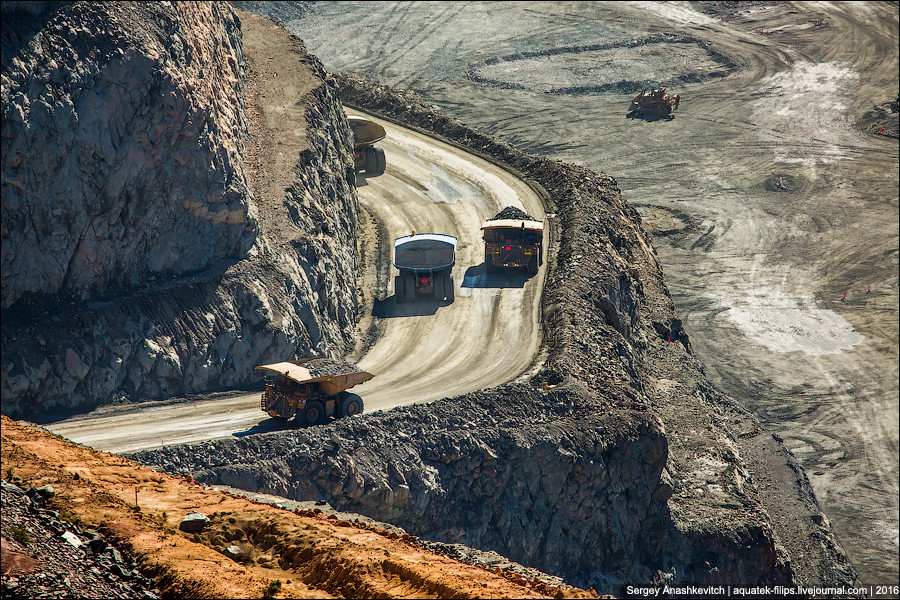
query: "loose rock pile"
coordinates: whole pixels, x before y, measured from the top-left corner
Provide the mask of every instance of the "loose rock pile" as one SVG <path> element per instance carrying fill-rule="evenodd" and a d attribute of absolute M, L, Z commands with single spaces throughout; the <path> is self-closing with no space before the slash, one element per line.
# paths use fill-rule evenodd
<path fill-rule="evenodd" d="M 60 513 L 42 507 L 53 491 L 46 488 L 24 490 L 4 480 L 0 483 L 3 509 L 0 515 L 0 527 L 2 531 L 3 561 L 0 587 L 5 598 L 115 598 L 153 600 L 159 598 L 150 581 L 139 573 L 131 556 L 111 545 L 96 531 L 84 530 L 60 518 Z"/>
<path fill-rule="evenodd" d="M 530 215 L 529 215 L 522 210 L 516 207 L 509 206 L 502 209 L 502 210 L 489 220 L 504 220 L 508 219 L 517 220 L 536 220 Z"/>
<path fill-rule="evenodd" d="M 310 373 L 313 378 L 339 375 L 358 372 L 359 368 L 355 365 L 338 359 L 313 359 L 302 364 Z"/>

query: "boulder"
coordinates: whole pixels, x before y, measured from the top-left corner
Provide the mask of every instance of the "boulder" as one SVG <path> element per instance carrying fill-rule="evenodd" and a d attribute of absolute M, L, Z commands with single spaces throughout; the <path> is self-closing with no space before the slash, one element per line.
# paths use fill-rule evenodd
<path fill-rule="evenodd" d="M 210 522 L 209 518 L 204 514 L 196 511 L 191 511 L 182 520 L 179 526 L 179 529 L 188 533 L 200 533 Z"/>

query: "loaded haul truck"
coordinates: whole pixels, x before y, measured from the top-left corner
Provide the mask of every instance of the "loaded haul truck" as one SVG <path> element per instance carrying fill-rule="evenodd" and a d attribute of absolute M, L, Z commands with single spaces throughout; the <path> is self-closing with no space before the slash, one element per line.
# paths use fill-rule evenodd
<path fill-rule="evenodd" d="M 364 408 L 362 398 L 345 390 L 371 379 L 373 375 L 350 363 L 321 356 L 294 361 L 287 361 L 257 366 L 257 369 L 270 371 L 276 374 L 274 381 L 268 382 L 261 398 L 261 409 L 273 418 L 290 419 L 302 426 L 322 425 L 331 415 L 337 418 L 353 416 L 362 412 Z"/>
<path fill-rule="evenodd" d="M 516 269 L 523 268 L 530 274 L 537 273 L 542 261 L 543 222 L 535 219 L 521 210 L 514 207 L 506 207 L 492 218 L 485 221 L 481 228 L 485 245 L 485 266 L 487 272 L 494 272 L 506 269 Z"/>

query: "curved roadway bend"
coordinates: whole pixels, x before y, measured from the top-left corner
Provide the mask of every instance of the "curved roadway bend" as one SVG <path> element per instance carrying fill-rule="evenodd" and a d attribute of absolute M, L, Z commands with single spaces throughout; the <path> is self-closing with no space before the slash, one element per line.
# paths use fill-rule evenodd
<path fill-rule="evenodd" d="M 376 302 L 374 314 L 381 317 L 379 337 L 359 364 L 377 377 L 353 389 L 364 399 L 367 412 L 453 396 L 510 381 L 531 366 L 540 344 L 540 294 L 547 270 L 543 266 L 532 279 L 518 274 L 485 276 L 480 224 L 506 206 L 516 206 L 539 220 L 546 217 L 540 199 L 528 185 L 497 166 L 421 134 L 379 121 L 387 131 L 387 138 L 378 144 L 385 149 L 387 166 L 385 175 L 360 181 L 358 192 L 361 204 L 378 218 L 391 240 L 414 231 L 449 234 L 458 237 L 456 265 L 453 269 L 455 300 L 452 304 L 428 302 L 396 305 L 393 294 L 393 266 L 385 298 Z M 48 429 L 71 440 L 110 452 L 122 452 L 272 430 L 275 424 L 259 410 L 259 392 L 177 404 L 163 402 L 136 407 L 108 407 L 49 425 Z M 548 248 L 547 230 L 543 247 Z"/>
<path fill-rule="evenodd" d="M 527 369 L 536 354 L 540 340 L 539 299 L 546 271 L 543 267 L 533 279 L 517 274 L 484 276 L 484 247 L 480 230 L 481 222 L 506 206 L 516 206 L 539 220 L 545 217 L 539 197 L 525 183 L 496 166 L 443 143 L 405 129 L 382 122 L 388 133 L 383 143 L 389 164 L 386 173 L 359 187 L 360 202 L 376 216 L 391 240 L 412 232 L 449 234 L 458 237 L 457 262 L 453 270 L 456 299 L 449 307 L 433 303 L 395 304 L 393 293 L 393 269 L 386 299 L 377 303 L 376 315 L 383 317 L 382 335 L 359 364 L 377 377 L 353 389 L 365 399 L 367 409 L 384 409 L 468 392 L 509 381 Z"/>

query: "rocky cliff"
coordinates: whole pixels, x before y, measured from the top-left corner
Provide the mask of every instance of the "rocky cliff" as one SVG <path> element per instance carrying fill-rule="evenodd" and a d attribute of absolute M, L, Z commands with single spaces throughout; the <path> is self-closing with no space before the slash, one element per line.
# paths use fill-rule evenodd
<path fill-rule="evenodd" d="M 4 309 L 39 295 L 62 295 L 83 299 L 108 295 L 111 291 L 143 284 L 151 277 L 178 276 L 204 269 L 222 259 L 235 259 L 247 253 L 258 232 L 241 156 L 247 127 L 242 101 L 240 24 L 232 13 L 220 5 L 174 6 L 169 10 L 114 3 L 76 3 L 55 8 L 4 3 L 3 97 L 2 305 Z"/>
<path fill-rule="evenodd" d="M 140 453 L 139 460 L 196 478 L 306 500 L 315 499 L 407 527 L 412 534 L 500 551 L 515 560 L 615 594 L 627 583 L 847 583 L 854 575 L 794 460 L 752 419 L 707 385 L 679 322 L 648 236 L 611 178 L 585 169 L 523 154 L 447 117 L 413 95 L 342 75 L 339 90 L 344 100 L 469 149 L 518 173 L 544 195 L 558 242 L 543 295 L 546 358 L 532 380 L 434 403 L 354 418 L 308 431 L 288 431 Z M 54 228 L 4 229 L 3 411 L 29 417 L 56 407 L 83 408 L 122 395 L 147 398 L 233 386 L 248 380 L 253 364 L 298 353 L 335 351 L 348 337 L 356 311 L 353 250 L 346 243 L 356 230 L 349 136 L 334 82 L 294 39 L 295 67 L 310 74 L 298 101 L 248 107 L 232 124 L 206 119 L 209 130 L 232 133 L 242 167 L 232 164 L 237 189 L 247 214 L 235 247 L 203 250 L 194 271 L 150 267 L 155 246 L 136 243 L 132 271 L 123 266 L 85 279 L 17 281 L 40 258 L 20 259 L 13 255 L 57 246 L 42 238 Z M 43 40 L 58 22 L 64 39 L 120 32 L 109 45 L 154 34 L 140 23 L 198 23 L 218 10 L 223 23 L 239 23 L 224 5 L 47 3 L 35 9 L 3 4 L 3 215 L 25 212 L 7 203 L 8 190 L 51 215 L 59 198 L 41 196 L 32 168 L 52 161 L 37 143 L 36 158 L 7 165 L 26 126 L 5 117 L 21 93 L 31 104 L 55 106 L 53 68 L 25 70 L 17 64 L 42 63 L 54 44 Z M 266 63 L 228 63 L 224 76 L 239 97 L 227 101 L 234 107 L 274 90 L 246 94 L 247 87 L 279 79 Z M 178 70 L 176 52 L 162 41 L 140 53 L 156 65 L 147 70 L 167 89 L 189 96 L 209 88 L 186 77 L 184 88 L 166 83 L 166 68 Z M 172 214 L 172 224 L 205 216 L 168 195 L 156 204 L 138 204 L 138 212 Z M 223 24 L 203 38 L 173 25 L 192 56 L 215 35 L 225 35 L 238 58 L 240 35 Z M 266 132 L 293 118 L 305 132 L 297 146 L 273 148 Z M 209 164 L 169 155 L 158 160 L 196 166 L 190 180 L 203 187 Z M 84 44 L 64 71 L 88 69 L 93 44 Z M 153 109 L 125 121 L 125 131 L 143 131 Z M 72 258 L 85 251 L 60 228 Z M 85 233 L 88 246 L 117 248 L 112 241 L 96 242 Z M 207 97 L 183 104 L 210 106 L 219 100 Z M 762 479 L 771 476 L 774 482 L 762 493 Z M 102 97 L 120 93 L 112 82 Z M 797 516 L 778 513 L 789 505 Z M 237 224 L 220 222 L 223 232 Z M 67 94 L 82 94 L 77 84 Z"/>
<path fill-rule="evenodd" d="M 425 104 L 414 94 L 376 85 L 351 75 L 339 75 L 342 97 L 346 102 L 459 145 L 514 170 L 545 195 L 548 211 L 557 213 L 558 241 L 543 295 L 546 359 L 529 385 L 518 384 L 333 424 L 313 431 L 277 433 L 134 454 L 135 459 L 173 471 L 188 472 L 200 480 L 304 499 L 317 499 L 402 526 L 417 535 L 494 550 L 525 564 L 565 577 L 568 582 L 619 595 L 627 583 L 710 584 L 775 584 L 852 582 L 853 571 L 792 459 L 754 420 L 708 386 L 678 320 L 657 259 L 637 213 L 623 199 L 611 178 L 576 166 L 526 155 L 483 135 Z M 750 454 L 750 440 L 764 452 L 767 471 L 779 474 L 780 487 L 761 495 Z M 772 512 L 803 497 L 795 521 Z"/>
<path fill-rule="evenodd" d="M 355 255 L 345 240 L 355 238 L 356 204 L 349 130 L 333 86 L 319 63 L 298 45 L 296 67 L 304 70 L 310 86 L 292 103 L 298 126 L 311 132 L 296 147 L 283 149 L 292 160 L 282 168 L 288 182 L 276 189 L 257 171 L 273 167 L 265 137 L 265 110 L 246 106 L 247 87 L 256 83 L 243 58 L 240 19 L 225 3 L 3 2 L 2 109 L 2 397 L 4 414 L 41 419 L 48 411 L 83 410 L 121 398 L 146 399 L 228 388 L 252 382 L 256 363 L 293 356 L 340 351 L 349 340 L 356 317 Z"/>

